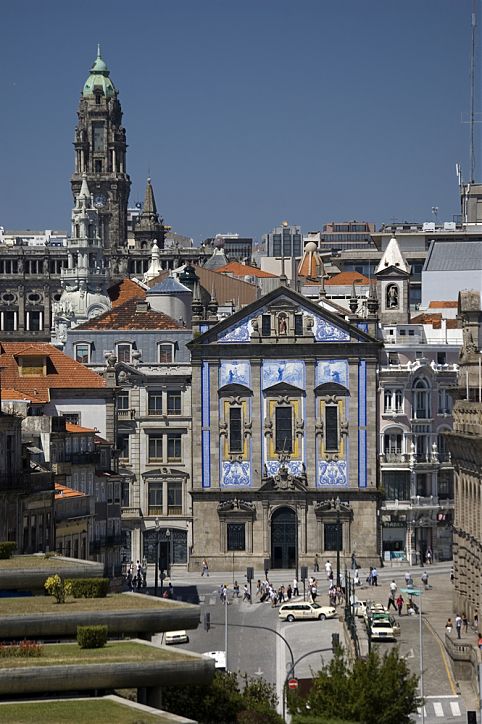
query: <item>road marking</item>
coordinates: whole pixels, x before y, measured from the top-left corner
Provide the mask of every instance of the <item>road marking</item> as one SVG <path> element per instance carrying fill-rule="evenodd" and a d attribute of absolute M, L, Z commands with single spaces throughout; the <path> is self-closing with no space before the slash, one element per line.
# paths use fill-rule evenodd
<path fill-rule="evenodd" d="M 457 691 L 455 683 L 451 669 L 447 659 L 447 655 L 444 647 L 440 639 L 435 631 L 432 626 L 425 617 L 423 620 L 425 624 L 429 629 L 439 646 L 442 658 L 451 690 L 453 695 L 457 697 Z"/>
<path fill-rule="evenodd" d="M 261 667 L 258 667 L 258 669 L 254 674 L 258 676 L 262 676 L 264 672 L 259 668 Z"/>
<path fill-rule="evenodd" d="M 444 716 L 444 712 L 442 704 L 439 702 L 433 702 L 433 706 L 435 715 L 437 717 L 442 717 Z"/>
<path fill-rule="evenodd" d="M 451 701 L 450 703 L 451 713 L 452 711 L 452 716 L 456 717 L 460 717 L 461 715 L 461 711 L 459 705 L 457 701 Z"/>
<path fill-rule="evenodd" d="M 403 655 L 403 658 L 407 659 L 414 658 L 415 658 L 415 656 L 413 648 Z"/>
<path fill-rule="evenodd" d="M 419 716 L 422 716 L 422 708 L 419 707 L 417 710 Z M 426 711 L 426 707 L 423 707 L 424 716 L 426 717 L 427 715 Z"/>

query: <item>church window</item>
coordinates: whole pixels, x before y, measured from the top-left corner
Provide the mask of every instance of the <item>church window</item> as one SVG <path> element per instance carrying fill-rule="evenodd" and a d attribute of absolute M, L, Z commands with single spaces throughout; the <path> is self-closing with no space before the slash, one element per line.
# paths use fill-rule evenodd
<path fill-rule="evenodd" d="M 226 529 L 227 535 L 227 551 L 244 551 L 246 547 L 245 542 L 245 523 L 227 523 Z"/>
<path fill-rule="evenodd" d="M 342 542 L 343 538 L 342 532 L 343 524 L 331 523 L 324 523 L 324 551 L 333 551 L 342 550 L 343 548 Z"/>
<path fill-rule="evenodd" d="M 239 453 L 243 452 L 242 427 L 242 411 L 240 407 L 231 407 L 229 411 L 229 449 L 231 453 Z"/>
<path fill-rule="evenodd" d="M 267 314 L 263 314 L 262 317 L 262 335 L 265 336 L 270 336 L 271 332 L 271 315 Z"/>
<path fill-rule="evenodd" d="M 41 331 L 43 327 L 42 324 L 42 312 L 38 311 L 27 311 L 26 314 L 26 330 L 31 331 Z"/>
<path fill-rule="evenodd" d="M 300 336 L 303 334 L 303 315 L 299 314 L 295 314 L 295 335 Z"/>
<path fill-rule="evenodd" d="M 90 345 L 87 343 L 79 343 L 75 345 L 75 358 L 77 362 L 84 364 L 88 364 L 90 361 Z"/>
<path fill-rule="evenodd" d="M 5 311 L 1 313 L 2 317 L 2 331 L 15 331 L 16 329 L 17 311 Z"/>
<path fill-rule="evenodd" d="M 158 345 L 158 351 L 159 363 L 164 364 L 168 363 L 172 363 L 174 359 L 173 344 L 171 343 L 162 343 Z"/>
<path fill-rule="evenodd" d="M 127 343 L 121 343 L 117 345 L 117 356 L 118 362 L 131 363 L 131 344 Z"/>
<path fill-rule="evenodd" d="M 95 101 L 96 105 L 100 105 L 101 103 L 101 96 L 98 92 L 95 96 Z"/>
<path fill-rule="evenodd" d="M 338 405 L 325 405 L 325 441 L 326 451 L 331 452 L 338 451 L 339 447 L 338 422 Z"/>
<path fill-rule="evenodd" d="M 275 418 L 276 429 L 275 430 L 275 437 L 276 453 L 293 453 L 292 407 L 280 406 L 276 407 Z"/>

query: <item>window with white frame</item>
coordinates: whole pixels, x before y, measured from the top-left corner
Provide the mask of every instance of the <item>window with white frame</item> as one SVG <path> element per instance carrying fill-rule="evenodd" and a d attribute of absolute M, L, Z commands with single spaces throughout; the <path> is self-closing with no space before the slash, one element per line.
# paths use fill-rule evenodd
<path fill-rule="evenodd" d="M 174 345 L 171 343 L 159 343 L 158 346 L 158 359 L 159 363 L 164 364 L 172 363 L 174 360 Z"/>
<path fill-rule="evenodd" d="M 90 361 L 90 344 L 88 343 L 80 342 L 75 344 L 75 360 L 83 364 L 88 364 Z"/>
<path fill-rule="evenodd" d="M 126 390 L 121 390 L 117 396 L 117 409 L 120 411 L 125 411 L 129 409 L 129 392 Z"/>
<path fill-rule="evenodd" d="M 182 459 L 182 433 L 177 433 L 171 432 L 167 434 L 167 462 L 180 462 Z"/>
<path fill-rule="evenodd" d="M 167 392 L 167 415 L 181 415 L 181 390 L 177 389 L 178 390 L 171 390 Z"/>
<path fill-rule="evenodd" d="M 383 438 L 383 448 L 385 456 L 400 456 L 403 451 L 403 431 L 399 428 L 391 428 L 384 431 Z"/>
<path fill-rule="evenodd" d="M 125 342 L 116 344 L 117 358 L 118 362 L 131 363 L 131 357 L 132 345 L 129 343 L 123 343 Z"/>
<path fill-rule="evenodd" d="M 447 388 L 438 388 L 438 414 L 451 414 L 452 408 L 452 399 Z"/>
<path fill-rule="evenodd" d="M 163 451 L 163 435 L 153 435 L 149 435 L 149 450 L 148 450 L 150 462 L 157 461 L 162 461 Z"/>
<path fill-rule="evenodd" d="M 162 415 L 162 391 L 152 391 L 148 393 L 148 414 L 156 416 L 157 415 Z"/>
<path fill-rule="evenodd" d="M 418 419 L 427 419 L 431 417 L 431 401 L 429 384 L 425 379 L 420 378 L 416 380 L 413 389 L 413 418 Z"/>
<path fill-rule="evenodd" d="M 385 388 L 384 393 L 384 413 L 403 413 L 403 390 L 400 388 L 391 389 L 393 388 Z"/>

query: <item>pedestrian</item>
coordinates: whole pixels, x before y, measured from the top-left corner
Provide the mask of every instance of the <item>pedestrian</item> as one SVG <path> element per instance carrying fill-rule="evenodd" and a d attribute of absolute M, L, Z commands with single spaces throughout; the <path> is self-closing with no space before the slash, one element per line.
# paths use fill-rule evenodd
<path fill-rule="evenodd" d="M 299 596 L 298 583 L 296 576 L 293 580 L 293 587 L 292 585 L 293 593 L 293 597 L 295 596 Z"/>
<path fill-rule="evenodd" d="M 450 580 L 452 584 L 454 581 L 454 571 L 453 566 L 450 571 Z"/>
<path fill-rule="evenodd" d="M 374 567 L 371 572 L 372 580 L 372 585 L 374 586 L 378 586 L 378 573 L 376 568 Z"/>
<path fill-rule="evenodd" d="M 468 618 L 465 612 L 462 615 L 462 622 L 464 629 L 464 633 L 467 634 L 468 634 Z"/>
<path fill-rule="evenodd" d="M 455 618 L 455 625 L 457 633 L 457 638 L 459 639 L 461 638 L 462 618 L 458 612 Z"/>
<path fill-rule="evenodd" d="M 204 558 L 202 561 L 202 570 L 201 575 L 204 576 L 204 575 L 209 576 L 209 568 L 207 560 Z"/>
<path fill-rule="evenodd" d="M 482 634 L 480 631 L 478 634 L 478 644 L 479 650 L 481 650 L 482 652 Z"/>
<path fill-rule="evenodd" d="M 249 592 L 248 585 L 244 583 L 243 597 L 242 601 L 246 601 L 250 602 L 251 601 L 251 597 Z M 237 594 L 239 597 L 239 586 L 238 589 L 238 594 Z"/>
<path fill-rule="evenodd" d="M 433 560 L 433 555 L 432 551 L 430 547 L 428 547 L 426 553 L 426 558 L 427 564 L 431 565 Z"/>
<path fill-rule="evenodd" d="M 392 580 L 389 587 L 390 589 L 390 591 L 394 597 L 397 590 L 397 585 L 395 582 L 395 580 Z"/>
<path fill-rule="evenodd" d="M 326 561 L 325 566 L 325 572 L 328 579 L 330 578 L 330 574 L 332 574 L 332 567 L 330 561 Z"/>
<path fill-rule="evenodd" d="M 287 595 L 288 601 L 290 601 L 293 593 L 291 585 L 289 584 L 287 588 Z"/>
<path fill-rule="evenodd" d="M 352 570 L 356 570 L 357 568 L 357 566 L 355 554 L 356 553 L 352 552 L 351 557 L 351 566 Z"/>
<path fill-rule="evenodd" d="M 411 573 L 407 571 L 405 574 L 405 579 L 406 585 L 407 587 L 411 587 L 413 584 Z"/>
<path fill-rule="evenodd" d="M 425 590 L 427 590 L 428 586 L 428 578 L 429 580 L 428 574 L 426 570 L 425 569 L 421 576 L 422 584 L 423 582 Z"/>
<path fill-rule="evenodd" d="M 256 586 L 256 596 L 258 599 L 261 595 L 262 591 L 262 587 L 260 579 L 258 579 Z"/>
<path fill-rule="evenodd" d="M 451 633 L 453 625 L 452 622 L 451 618 L 449 617 L 446 623 L 445 628 L 446 632 L 449 634 Z"/>
<path fill-rule="evenodd" d="M 473 625 L 475 630 L 477 631 L 478 629 L 478 622 L 479 624 L 478 617 L 478 611 L 476 610 L 474 614 L 473 621 Z"/>
<path fill-rule="evenodd" d="M 360 586 L 361 584 L 359 573 L 359 569 L 358 568 L 355 570 L 354 577 L 354 585 L 356 586 Z"/>
<path fill-rule="evenodd" d="M 172 600 L 174 597 L 174 590 L 171 582 L 169 582 L 167 590 L 167 598 Z"/>
<path fill-rule="evenodd" d="M 390 592 L 389 595 L 388 599 L 387 610 L 389 611 L 391 606 L 393 606 L 394 610 L 397 610 L 397 607 L 395 601 L 395 596 L 394 592 Z"/>
<path fill-rule="evenodd" d="M 318 554 L 315 554 L 313 569 L 314 569 L 314 572 L 319 572 L 319 561 Z"/>
<path fill-rule="evenodd" d="M 373 567 L 370 566 L 369 573 L 367 577 L 366 581 L 370 586 L 373 585 L 373 580 L 372 575 Z"/>
<path fill-rule="evenodd" d="M 402 615 L 402 613 L 404 601 L 402 594 L 399 594 L 399 595 L 396 600 L 396 605 L 398 610 L 398 614 L 400 618 Z"/>
<path fill-rule="evenodd" d="M 317 588 L 316 583 L 315 581 L 311 588 L 311 599 L 313 603 L 316 601 L 317 595 Z"/>
<path fill-rule="evenodd" d="M 239 597 L 239 593 L 240 589 L 237 581 L 236 579 L 233 585 L 233 598 L 235 595 L 238 599 Z"/>

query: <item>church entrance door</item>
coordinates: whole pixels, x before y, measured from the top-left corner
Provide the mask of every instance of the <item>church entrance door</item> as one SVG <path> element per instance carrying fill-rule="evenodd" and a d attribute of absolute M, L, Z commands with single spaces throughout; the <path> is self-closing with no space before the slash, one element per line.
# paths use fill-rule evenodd
<path fill-rule="evenodd" d="M 273 514 L 271 522 L 271 567 L 275 569 L 278 568 L 294 568 L 296 565 L 296 516 L 294 511 L 289 508 L 281 508 Z"/>

